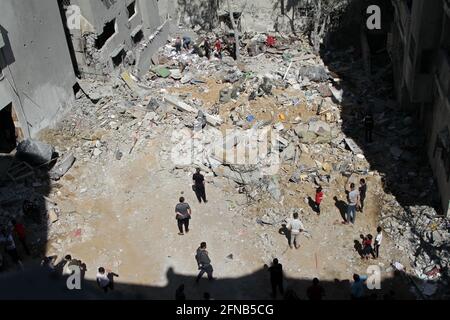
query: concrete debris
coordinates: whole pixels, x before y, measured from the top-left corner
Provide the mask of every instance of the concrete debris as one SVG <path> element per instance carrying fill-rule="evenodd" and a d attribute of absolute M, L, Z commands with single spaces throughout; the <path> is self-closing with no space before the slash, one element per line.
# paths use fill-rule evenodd
<path fill-rule="evenodd" d="M 17 150 L 16 157 L 21 160 L 27 162 L 32 165 L 42 165 L 50 162 L 55 151 L 54 147 L 48 144 L 36 140 L 26 139 L 17 145 Z"/>
<path fill-rule="evenodd" d="M 198 114 L 199 110 L 185 103 L 176 97 L 175 96 L 165 95 L 164 97 L 164 101 L 174 106 L 180 110 L 183 111 L 191 113 Z M 217 116 L 213 116 L 207 113 L 204 113 L 206 120 L 209 124 L 213 126 L 217 126 L 221 124 L 222 120 L 218 117 Z"/>
<path fill-rule="evenodd" d="M 58 160 L 54 167 L 49 171 L 49 175 L 50 179 L 54 180 L 58 180 L 67 173 L 74 163 L 76 159 L 75 158 L 72 152 L 65 155 L 65 156 Z"/>
<path fill-rule="evenodd" d="M 329 76 L 327 70 L 322 66 L 304 66 L 299 69 L 299 78 L 301 78 L 301 80 L 306 79 L 316 82 L 323 82 L 328 80 Z"/>

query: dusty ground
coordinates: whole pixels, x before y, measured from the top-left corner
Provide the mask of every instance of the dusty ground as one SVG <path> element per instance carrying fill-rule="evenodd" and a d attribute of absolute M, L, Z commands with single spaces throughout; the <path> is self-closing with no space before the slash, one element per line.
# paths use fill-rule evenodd
<path fill-rule="evenodd" d="M 356 273 L 365 274 L 368 266 L 375 263 L 385 268 L 393 260 L 394 256 L 385 256 L 383 248 L 391 246 L 389 239 L 385 236 L 380 260 L 362 261 L 353 248 L 353 241 L 359 238 L 359 234 L 375 233 L 378 215 L 377 200 L 371 191 L 379 181 L 375 178 L 368 178 L 369 191 L 365 212 L 357 215 L 356 226 L 341 225 L 341 214 L 333 199 L 335 195 L 345 202 L 344 179 L 337 180 L 325 190 L 326 195 L 323 203 L 321 216 L 317 216 L 305 201 L 304 197 L 314 195 L 314 185 L 285 183 L 283 207 L 303 208 L 302 219 L 313 238 L 301 237 L 301 249 L 290 250 L 285 236 L 279 233 L 280 226 L 260 226 L 255 221 L 264 209 L 273 203 L 264 200 L 243 211 L 242 206 L 245 202 L 245 197 L 237 193 L 235 188 L 228 180 L 207 176 L 207 186 L 208 204 L 198 204 L 191 188 L 191 172 L 183 171 L 172 172 L 170 163 L 159 158 L 162 142 L 170 138 L 170 133 L 160 130 L 155 138 L 150 140 L 139 153 L 124 156 L 120 161 L 112 159 L 103 167 L 93 161 L 75 165 L 61 181 L 55 199 L 63 213 L 60 223 L 72 215 L 80 217 L 82 222 L 55 237 L 51 237 L 47 245 L 47 254 L 62 256 L 69 253 L 87 264 L 86 278 L 94 281 L 97 267 L 102 266 L 109 268 L 120 275 L 119 283 L 166 288 L 164 296 L 147 293 L 144 297 L 172 299 L 175 288 L 181 283 L 169 283 L 166 275 L 171 268 L 175 274 L 191 277 L 192 283 L 186 283 L 186 294 L 192 299 L 200 299 L 204 291 L 208 290 L 216 298 L 255 298 L 266 299 L 271 296 L 268 276 L 259 277 L 256 282 L 250 275 L 257 273 L 269 262 L 266 257 L 278 258 L 283 265 L 287 279 L 286 287 L 291 285 L 300 297 L 305 298 L 304 288 L 296 286 L 296 280 L 310 281 L 314 276 L 331 283 L 338 279 L 344 284 Z M 216 277 L 220 279 L 243 279 L 231 285 L 223 286 L 207 283 L 206 278 L 198 288 L 192 282 L 197 273 L 194 254 L 201 241 L 207 241 Z M 193 211 L 190 234 L 178 236 L 174 208 L 180 195 L 185 196 Z M 328 287 L 328 298 L 348 298 L 348 287 Z M 270 248 L 265 245 L 265 237 L 272 242 Z M 384 272 L 382 278 L 390 278 L 391 274 Z M 233 259 L 227 258 L 232 253 Z"/>

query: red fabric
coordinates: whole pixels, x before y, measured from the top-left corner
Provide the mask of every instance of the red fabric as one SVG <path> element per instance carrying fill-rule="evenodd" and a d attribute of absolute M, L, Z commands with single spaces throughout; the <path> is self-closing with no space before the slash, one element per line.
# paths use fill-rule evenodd
<path fill-rule="evenodd" d="M 275 46 L 276 42 L 276 41 L 275 37 L 271 36 L 268 36 L 266 40 L 266 45 L 270 47 L 271 47 Z"/>
<path fill-rule="evenodd" d="M 24 239 L 26 235 L 25 230 L 25 228 L 23 224 L 17 223 L 14 227 L 14 229 L 16 233 L 20 239 Z"/>
<path fill-rule="evenodd" d="M 216 50 L 219 52 L 221 51 L 222 45 L 220 41 L 218 41 L 220 40 L 216 41 L 215 46 Z"/>
<path fill-rule="evenodd" d="M 323 192 L 318 192 L 320 193 L 316 193 L 316 197 L 315 200 L 317 204 L 320 204 L 323 198 L 323 194 L 324 196 Z"/>

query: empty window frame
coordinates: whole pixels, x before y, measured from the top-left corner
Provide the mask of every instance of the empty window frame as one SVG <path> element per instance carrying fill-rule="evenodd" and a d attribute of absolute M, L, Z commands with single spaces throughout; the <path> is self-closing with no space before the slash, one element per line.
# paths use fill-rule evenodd
<path fill-rule="evenodd" d="M 136 13 L 136 1 L 133 1 L 132 3 L 127 6 L 128 16 L 129 20 L 133 18 Z"/>
<path fill-rule="evenodd" d="M 96 40 L 95 43 L 97 49 L 99 50 L 103 48 L 106 43 L 116 32 L 116 20 L 114 19 L 109 22 L 105 24 L 102 34 L 98 35 Z"/>

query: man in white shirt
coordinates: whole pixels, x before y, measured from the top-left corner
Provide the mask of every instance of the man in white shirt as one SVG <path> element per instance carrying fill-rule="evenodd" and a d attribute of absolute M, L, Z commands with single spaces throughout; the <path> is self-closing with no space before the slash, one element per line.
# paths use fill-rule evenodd
<path fill-rule="evenodd" d="M 288 223 L 287 228 L 290 232 L 290 238 L 289 245 L 292 250 L 292 245 L 293 243 L 296 249 L 300 247 L 298 246 L 297 245 L 297 237 L 304 229 L 304 227 L 301 221 L 299 220 L 297 211 L 293 213 L 293 219 Z"/>
<path fill-rule="evenodd" d="M 383 238 L 382 229 L 383 228 L 379 227 L 377 229 L 377 237 L 376 235 L 374 246 L 376 258 L 380 257 L 379 256 L 379 249 Z"/>
<path fill-rule="evenodd" d="M 347 208 L 347 218 L 345 223 L 348 224 L 350 221 L 353 225 L 355 223 L 356 207 L 361 204 L 360 203 L 360 198 L 359 191 L 355 188 L 355 184 L 351 182 L 350 188 L 351 190 L 349 194 L 349 202 Z"/>
<path fill-rule="evenodd" d="M 107 273 L 103 267 L 99 267 L 97 275 L 96 277 L 97 283 L 101 289 L 102 288 L 105 292 L 105 294 L 108 290 L 109 289 L 114 290 L 114 285 L 113 276 L 118 277 L 118 275 L 109 271 L 108 269 L 108 273 Z"/>

